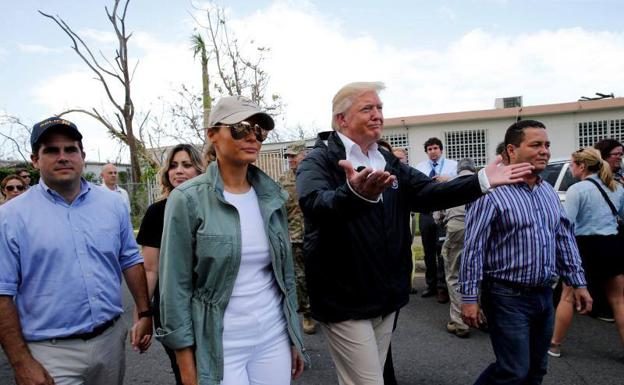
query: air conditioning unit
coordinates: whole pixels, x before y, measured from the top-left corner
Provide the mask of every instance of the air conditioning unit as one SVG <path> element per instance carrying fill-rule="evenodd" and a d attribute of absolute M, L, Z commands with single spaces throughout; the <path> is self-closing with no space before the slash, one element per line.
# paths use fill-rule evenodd
<path fill-rule="evenodd" d="M 522 96 L 513 96 L 515 97 L 511 97 L 497 98 L 495 100 L 495 109 L 509 108 L 522 107 Z"/>

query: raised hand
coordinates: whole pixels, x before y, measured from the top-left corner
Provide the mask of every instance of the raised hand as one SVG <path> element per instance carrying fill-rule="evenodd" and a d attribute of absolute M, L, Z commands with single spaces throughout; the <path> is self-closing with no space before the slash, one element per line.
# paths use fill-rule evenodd
<path fill-rule="evenodd" d="M 522 163 L 507 165 L 502 164 L 502 158 L 499 154 L 493 163 L 488 164 L 485 168 L 485 172 L 491 187 L 494 187 L 502 185 L 518 183 L 523 181 L 525 177 L 531 174 L 534 167 L 529 163 Z"/>
<path fill-rule="evenodd" d="M 346 160 L 339 161 L 339 165 L 345 170 L 347 179 L 352 189 L 360 195 L 367 199 L 376 200 L 385 189 L 391 186 L 396 179 L 396 176 L 392 175 L 386 171 L 378 170 L 374 171 L 369 166 L 358 172 L 355 170 L 350 162 Z"/>

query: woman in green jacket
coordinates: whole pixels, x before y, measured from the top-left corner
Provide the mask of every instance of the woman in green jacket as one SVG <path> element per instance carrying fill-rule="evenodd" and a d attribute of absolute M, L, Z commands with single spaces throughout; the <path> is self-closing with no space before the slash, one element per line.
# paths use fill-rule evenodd
<path fill-rule="evenodd" d="M 183 383 L 206 385 L 240 385 L 261 383 L 285 385 L 303 372 L 302 345 L 296 310 L 296 292 L 285 205 L 286 195 L 273 180 L 252 164 L 257 159 L 262 142 L 274 125 L 272 118 L 251 101 L 238 97 L 223 97 L 212 109 L 207 135 L 216 152 L 217 161 L 211 163 L 206 172 L 172 191 L 167 202 L 160 260 L 160 291 L 162 328 L 158 330 L 158 338 L 175 352 Z"/>

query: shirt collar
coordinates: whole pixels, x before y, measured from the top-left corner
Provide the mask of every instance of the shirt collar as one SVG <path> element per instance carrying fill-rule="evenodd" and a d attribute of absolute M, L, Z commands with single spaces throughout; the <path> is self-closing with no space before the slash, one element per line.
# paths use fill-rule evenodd
<path fill-rule="evenodd" d="M 60 200 L 66 203 L 65 199 L 59 194 L 54 190 L 47 186 L 42 178 L 39 179 L 39 184 L 44 195 L 47 199 L 53 202 Z M 80 179 L 80 192 L 74 201 L 75 202 L 90 191 L 91 187 L 89 183 L 82 176 Z"/>
<path fill-rule="evenodd" d="M 358 146 L 355 142 L 345 135 L 337 131 L 336 132 L 341 140 L 345 148 L 345 153 L 347 154 L 351 154 L 354 149 L 354 145 L 356 149 L 356 150 L 363 154 L 363 153 L 359 145 Z M 367 150 L 370 151 L 374 151 L 378 150 L 378 144 L 375 142 L 369 146 Z"/>
<path fill-rule="evenodd" d="M 444 157 L 442 156 L 435 161 L 436 165 L 436 167 L 440 165 L 443 161 Z M 432 168 L 434 167 L 434 160 L 433 162 L 430 158 L 429 161 L 429 163 Z"/>

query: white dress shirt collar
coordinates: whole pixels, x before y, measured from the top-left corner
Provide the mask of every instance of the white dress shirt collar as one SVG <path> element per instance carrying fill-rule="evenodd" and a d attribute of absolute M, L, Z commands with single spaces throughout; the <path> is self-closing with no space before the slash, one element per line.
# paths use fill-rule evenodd
<path fill-rule="evenodd" d="M 355 169 L 361 166 L 374 168 L 372 170 L 385 170 L 386 163 L 385 159 L 379 150 L 377 142 L 372 143 L 367 149 L 368 155 L 365 155 L 362 151 L 359 145 L 345 135 L 337 131 L 338 136 L 341 140 L 345 148 L 346 160 L 350 161 Z"/>

